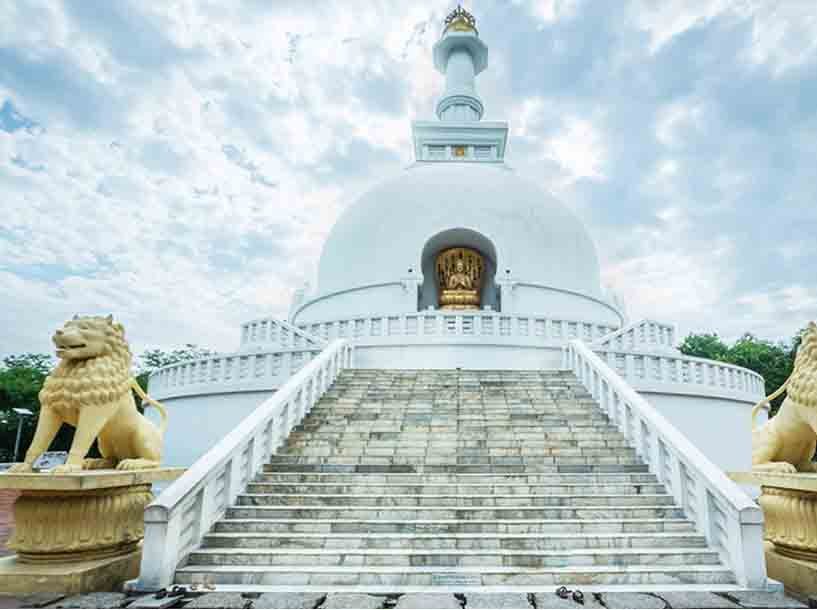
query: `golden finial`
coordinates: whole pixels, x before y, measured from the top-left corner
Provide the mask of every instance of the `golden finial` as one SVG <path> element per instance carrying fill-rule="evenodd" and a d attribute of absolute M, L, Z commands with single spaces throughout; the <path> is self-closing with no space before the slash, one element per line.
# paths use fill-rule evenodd
<path fill-rule="evenodd" d="M 475 17 L 470 13 L 464 9 L 458 4 L 457 8 L 452 11 L 445 19 L 445 26 L 443 34 L 449 31 L 468 32 L 472 32 L 478 35 Z"/>

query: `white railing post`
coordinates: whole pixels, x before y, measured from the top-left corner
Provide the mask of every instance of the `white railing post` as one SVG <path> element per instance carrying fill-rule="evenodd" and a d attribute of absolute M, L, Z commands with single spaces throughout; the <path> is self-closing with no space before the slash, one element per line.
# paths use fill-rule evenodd
<path fill-rule="evenodd" d="M 164 507 L 158 506 L 148 506 L 145 511 L 145 536 L 143 544 L 143 557 L 139 577 L 139 588 L 148 591 L 161 589 L 173 582 L 174 576 L 178 561 L 176 551 L 180 545 L 181 524 L 182 516 L 180 512 L 170 516 Z M 145 557 L 152 557 L 152 561 L 145 561 Z"/>

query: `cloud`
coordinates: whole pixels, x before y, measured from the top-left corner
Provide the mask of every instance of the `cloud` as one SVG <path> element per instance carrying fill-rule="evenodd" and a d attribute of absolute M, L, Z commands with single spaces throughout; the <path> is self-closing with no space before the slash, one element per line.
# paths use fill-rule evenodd
<path fill-rule="evenodd" d="M 325 0 L 315 3 L 250 1 L 239 6 L 202 0 L 173 3 L 5 3 L 0 6 L 0 184 L 5 214 L 0 215 L 0 295 L 4 296 L 2 353 L 49 349 L 50 328 L 75 312 L 112 312 L 125 321 L 136 349 L 194 342 L 221 350 L 235 347 L 240 321 L 264 315 L 286 315 L 293 290 L 314 277 L 321 246 L 337 217 L 361 192 L 411 161 L 410 121 L 431 118 L 444 78 L 433 69 L 430 52 L 451 3 Z M 632 313 L 680 322 L 683 328 L 784 337 L 817 314 L 814 236 L 817 232 L 817 192 L 812 161 L 817 155 L 817 27 L 809 3 L 693 1 L 613 3 L 553 0 L 482 1 L 474 5 L 481 35 L 490 48 L 490 66 L 477 81 L 488 118 L 510 121 L 509 164 L 555 193 L 584 220 L 597 242 L 606 281 L 628 300 Z"/>

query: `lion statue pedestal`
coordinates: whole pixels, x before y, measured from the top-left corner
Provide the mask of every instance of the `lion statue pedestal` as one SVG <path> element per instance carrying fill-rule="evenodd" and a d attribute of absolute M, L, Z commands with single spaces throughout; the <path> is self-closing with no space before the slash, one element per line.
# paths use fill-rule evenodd
<path fill-rule="evenodd" d="M 729 473 L 730 477 L 738 483 L 761 486 L 761 493 L 758 502 L 763 511 L 767 572 L 770 577 L 782 582 L 788 590 L 805 597 L 817 594 L 817 464 L 813 460 L 817 443 L 817 324 L 812 322 L 807 326 L 795 359 L 793 372 L 787 381 L 775 392 L 755 406 L 752 411 L 752 460 L 753 468 L 751 473 Z M 777 414 L 762 426 L 754 428 L 754 419 L 757 412 L 784 391 L 788 393 Z"/>
<path fill-rule="evenodd" d="M 761 472 L 729 473 L 730 478 L 741 484 L 761 486 L 761 496 L 757 499 L 764 515 L 765 557 L 768 576 L 783 583 L 786 590 L 804 598 L 817 594 L 817 474 L 792 474 Z"/>
<path fill-rule="evenodd" d="M 141 542 L 144 536 L 144 509 L 152 499 L 151 486 L 153 482 L 174 480 L 184 472 L 182 468 L 155 468 L 146 470 L 99 470 L 65 474 L 33 473 L 0 475 L 0 488 L 21 490 L 14 506 L 14 530 L 8 546 L 16 552 L 15 556 L 0 558 L 0 592 L 13 594 L 43 592 L 85 593 L 95 591 L 111 591 L 120 588 L 123 582 L 138 576 L 141 559 Z"/>
<path fill-rule="evenodd" d="M 121 325 L 111 317 L 74 317 L 52 336 L 60 363 L 47 377 L 39 396 L 41 408 L 34 437 L 23 462 L 14 465 L 0 477 L 0 488 L 21 490 L 14 506 L 14 531 L 8 545 L 17 555 L 0 559 L 0 593 L 111 591 L 138 575 L 144 531 L 144 509 L 152 499 L 151 484 L 176 479 L 184 469 L 160 467 L 163 437 L 167 415 L 162 405 L 146 396 L 131 375 L 132 357 Z M 47 472 L 33 473 L 33 463 L 49 446 L 64 422 L 76 428 L 66 463 Z M 158 427 L 139 412 L 131 390 L 160 411 L 162 422 Z M 95 439 L 102 458 L 86 458 Z"/>

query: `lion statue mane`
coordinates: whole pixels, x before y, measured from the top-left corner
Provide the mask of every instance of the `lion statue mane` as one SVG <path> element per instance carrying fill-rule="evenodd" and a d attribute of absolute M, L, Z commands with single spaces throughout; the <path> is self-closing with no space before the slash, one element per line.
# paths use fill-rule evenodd
<path fill-rule="evenodd" d="M 753 430 L 752 435 L 752 458 L 753 470 L 787 473 L 802 472 L 817 472 L 817 464 L 812 461 L 817 443 L 817 324 L 810 322 L 806 329 L 796 356 L 792 374 L 781 387 L 754 407 L 752 411 Z M 761 427 L 753 427 L 756 413 L 785 391 L 787 395 L 778 413 Z"/>
<path fill-rule="evenodd" d="M 162 441 L 168 417 L 163 406 L 146 395 L 131 375 L 132 355 L 125 337 L 124 327 L 110 316 L 74 317 L 52 336 L 59 362 L 48 376 L 39 395 L 41 411 L 34 437 L 23 462 L 11 467 L 10 472 L 31 472 L 34 461 L 48 448 L 62 424 L 67 423 L 76 428 L 66 464 L 56 467 L 55 472 L 63 473 L 89 469 L 115 468 L 127 470 L 159 467 L 161 460 Z M 158 428 L 137 410 L 131 389 L 161 412 L 162 422 Z M 102 459 L 85 459 L 95 438 L 97 442 Z"/>

